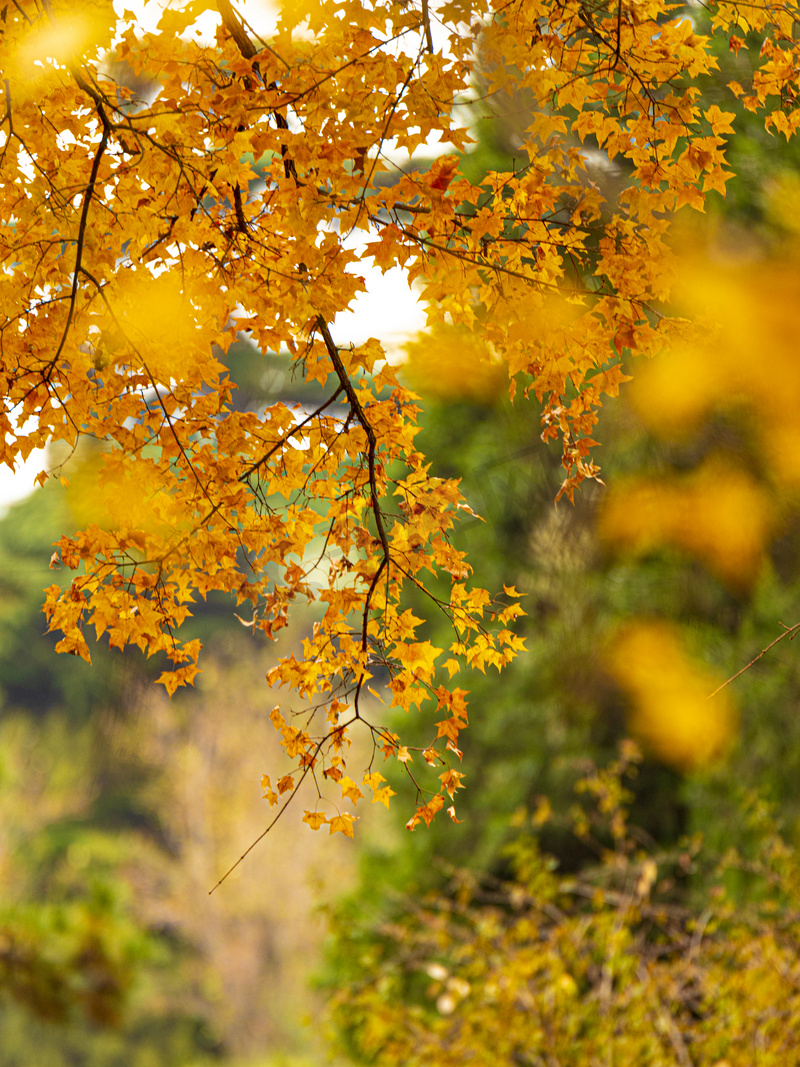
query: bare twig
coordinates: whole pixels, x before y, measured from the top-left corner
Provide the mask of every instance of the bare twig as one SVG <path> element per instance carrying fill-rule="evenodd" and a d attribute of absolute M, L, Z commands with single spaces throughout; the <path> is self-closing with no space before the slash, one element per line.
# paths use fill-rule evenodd
<path fill-rule="evenodd" d="M 763 649 L 748 663 L 714 690 L 706 699 L 711 699 L 748 670 L 776 645 L 786 637 L 792 639 L 800 630 L 800 622 L 789 627 L 782 623 L 780 623 L 784 628 L 784 632 L 775 639 Z"/>

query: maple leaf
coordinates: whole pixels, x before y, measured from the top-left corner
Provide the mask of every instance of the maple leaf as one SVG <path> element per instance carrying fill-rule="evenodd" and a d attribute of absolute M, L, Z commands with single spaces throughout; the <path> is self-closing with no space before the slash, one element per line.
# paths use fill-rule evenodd
<path fill-rule="evenodd" d="M 375 791 L 372 801 L 373 804 L 378 803 L 383 804 L 388 811 L 390 807 L 390 797 L 397 795 L 390 787 L 386 786 Z"/>
<path fill-rule="evenodd" d="M 428 176 L 428 187 L 432 190 L 443 193 L 447 190 L 453 179 L 458 169 L 459 164 L 459 160 L 457 156 L 445 156 L 436 160 Z"/>
<path fill-rule="evenodd" d="M 418 807 L 415 813 L 406 825 L 408 829 L 413 830 L 420 822 L 424 822 L 429 827 L 436 814 L 444 805 L 444 800 L 441 794 L 436 794 L 425 804 Z"/>
<path fill-rule="evenodd" d="M 276 805 L 279 801 L 279 794 L 272 789 L 270 775 L 263 774 L 261 780 L 261 786 L 264 791 L 264 799 L 267 799 L 271 807 Z"/>
<path fill-rule="evenodd" d="M 454 770 L 448 770 L 440 775 L 440 779 L 442 783 L 442 787 L 452 799 L 456 790 L 462 787 L 461 782 L 464 777 L 464 773 Z"/>
<path fill-rule="evenodd" d="M 341 787 L 343 796 L 352 801 L 353 804 L 357 804 L 358 800 L 362 798 L 364 794 L 362 792 L 353 780 L 348 776 L 344 776 L 339 783 Z"/>
<path fill-rule="evenodd" d="M 344 813 L 328 819 L 329 830 L 330 836 L 338 832 L 347 837 L 353 837 L 353 824 L 358 818 L 348 813 Z"/>
<path fill-rule="evenodd" d="M 434 671 L 435 660 L 442 654 L 442 650 L 436 648 L 428 641 L 422 642 L 412 642 L 397 646 L 396 651 L 405 669 L 413 674 L 418 674 L 423 677 L 430 678 Z"/>
<path fill-rule="evenodd" d="M 386 781 L 385 777 L 378 772 L 366 772 L 364 775 L 362 784 L 366 785 L 373 790 L 380 788 L 382 782 Z"/>
<path fill-rule="evenodd" d="M 466 724 L 455 717 L 450 717 L 449 719 L 440 721 L 437 725 L 437 738 L 445 737 L 454 743 L 458 742 L 459 731 L 465 728 Z"/>

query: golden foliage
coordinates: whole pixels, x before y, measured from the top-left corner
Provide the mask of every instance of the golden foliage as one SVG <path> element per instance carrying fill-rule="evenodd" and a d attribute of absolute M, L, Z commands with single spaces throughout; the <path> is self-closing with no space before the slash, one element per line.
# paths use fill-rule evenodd
<path fill-rule="evenodd" d="M 170 692 L 194 679 L 200 647 L 178 633 L 192 600 L 218 590 L 252 606 L 252 628 L 272 638 L 297 602 L 317 604 L 318 620 L 300 655 L 283 657 L 268 680 L 297 694 L 303 706 L 272 718 L 294 768 L 284 804 L 307 778 L 333 784 L 343 776 L 349 731 L 365 718 L 361 698 L 376 670 L 389 674 L 388 699 L 399 709 L 448 708 L 447 725 L 421 749 L 444 777 L 418 784 L 413 826 L 433 818 L 453 789 L 464 692 L 436 686 L 436 665 L 502 668 L 523 647 L 512 626 L 520 608 L 468 585 L 469 567 L 449 538 L 464 505 L 455 482 L 434 478 L 415 444 L 417 408 L 374 340 L 353 350 L 334 344 L 329 325 L 364 287 L 348 235 L 361 230 L 368 255 L 381 270 L 400 265 L 430 307 L 429 351 L 440 352 L 452 383 L 458 356 L 471 388 L 488 388 L 496 366 L 541 402 L 543 435 L 563 442 L 564 495 L 598 472 L 590 456 L 598 408 L 624 381 L 619 356 L 659 351 L 684 329 L 655 307 L 668 298 L 676 267 L 667 240 L 674 211 L 685 205 L 702 210 L 706 193 L 724 190 L 731 114 L 698 105 L 697 81 L 715 69 L 714 43 L 665 0 L 589 8 L 583 0 L 457 0 L 436 11 L 446 48 L 433 44 L 428 6 L 363 0 L 287 3 L 269 41 L 251 35 L 229 0 L 203 0 L 162 12 L 158 26 L 146 31 L 115 19 L 111 4 L 21 0 L 5 9 L 0 64 L 9 75 L 0 88 L 2 387 L 1 459 L 10 465 L 51 441 L 69 452 L 85 437 L 105 444 L 98 521 L 59 542 L 61 561 L 76 574 L 69 588 L 50 587 L 45 606 L 50 629 L 64 632 L 59 649 L 88 658 L 85 628 L 172 661 L 160 678 Z M 435 136 L 445 136 L 459 153 L 470 141 L 466 108 L 479 64 L 487 101 L 514 72 L 532 107 L 514 171 L 488 173 L 477 187 L 459 174 L 456 154 L 387 182 L 388 148 L 410 154 Z M 713 8 L 713 34 L 741 50 L 754 29 L 765 38 L 752 87 L 732 86 L 769 127 L 789 137 L 800 119 L 781 105 L 795 90 L 799 51 L 796 5 L 771 3 L 757 10 L 724 3 Z M 235 409 L 225 367 L 213 354 L 226 347 L 243 330 L 263 352 L 281 352 L 322 396 L 312 411 L 274 402 L 258 412 Z M 430 648 L 403 607 L 404 584 L 425 585 L 431 572 L 447 576 L 452 590 L 434 604 L 452 619 L 456 638 L 449 650 Z M 577 137 L 624 161 L 624 176 L 608 201 L 588 177 Z M 375 747 L 409 768 L 415 756 L 390 730 L 367 722 Z M 219 27 L 211 44 L 191 30 L 203 13 L 214 13 Z M 107 73 L 110 68 L 154 89 L 149 101 Z M 771 440 L 782 457 L 781 432 L 794 440 L 793 420 L 780 420 Z M 113 501 L 114 489 L 139 497 L 132 508 Z M 350 835 L 352 820 L 341 815 L 329 828 Z M 737 550 L 754 559 L 757 530 Z M 792 404 L 790 383 L 776 403 Z"/>
<path fill-rule="evenodd" d="M 425 399 L 432 398 L 439 400 L 468 400 L 473 402 L 489 404 L 496 401 L 507 377 L 502 366 L 493 359 L 489 350 L 476 333 L 465 325 L 451 326 L 445 323 L 435 323 L 430 330 L 406 346 L 407 358 L 403 369 L 411 387 Z"/>

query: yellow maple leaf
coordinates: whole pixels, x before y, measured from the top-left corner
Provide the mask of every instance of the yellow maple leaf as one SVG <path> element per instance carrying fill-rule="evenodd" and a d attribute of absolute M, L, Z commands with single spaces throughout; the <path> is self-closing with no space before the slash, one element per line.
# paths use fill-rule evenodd
<path fill-rule="evenodd" d="M 385 786 L 376 790 L 372 800 L 372 804 L 379 803 L 383 804 L 388 811 L 390 807 L 390 798 L 396 795 L 395 791 L 388 786 Z"/>
<path fill-rule="evenodd" d="M 406 825 L 406 829 L 413 830 L 420 822 L 424 822 L 426 826 L 430 826 L 436 814 L 444 805 L 444 799 L 441 794 L 436 794 L 425 804 L 418 807 L 415 813 Z"/>
<path fill-rule="evenodd" d="M 363 797 L 363 793 L 350 776 L 345 776 L 340 779 L 340 784 L 342 792 L 342 796 L 350 800 L 355 805 Z"/>
<path fill-rule="evenodd" d="M 456 790 L 463 787 L 461 783 L 465 776 L 463 773 L 456 770 L 449 769 L 439 776 L 442 783 L 442 787 L 452 799 Z"/>
<path fill-rule="evenodd" d="M 279 799 L 279 794 L 272 789 L 270 775 L 264 774 L 261 779 L 261 786 L 264 791 L 264 799 L 267 799 L 271 807 L 278 803 Z"/>
<path fill-rule="evenodd" d="M 347 837 L 353 838 L 353 824 L 358 818 L 348 813 L 343 813 L 328 819 L 329 830 L 330 836 L 338 832 Z"/>
<path fill-rule="evenodd" d="M 373 790 L 380 788 L 380 783 L 381 783 L 386 781 L 385 777 L 378 772 L 366 772 L 363 777 L 362 784 L 366 785 Z"/>
<path fill-rule="evenodd" d="M 434 672 L 436 659 L 442 654 L 442 650 L 437 648 L 429 641 L 422 642 L 410 642 L 396 646 L 395 653 L 401 661 L 404 668 L 413 674 L 429 679 Z"/>

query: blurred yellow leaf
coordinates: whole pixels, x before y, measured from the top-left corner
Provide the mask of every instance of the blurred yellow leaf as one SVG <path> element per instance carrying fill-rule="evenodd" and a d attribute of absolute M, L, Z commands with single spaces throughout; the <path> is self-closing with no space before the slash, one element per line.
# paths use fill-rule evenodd
<path fill-rule="evenodd" d="M 736 734 L 736 713 L 727 690 L 708 700 L 708 696 L 720 682 L 705 667 L 692 661 L 686 652 L 677 631 L 665 622 L 641 619 L 631 622 L 616 634 L 608 650 L 607 661 L 612 675 L 630 699 L 629 724 L 631 731 L 654 756 L 669 765 L 684 771 L 704 766 L 722 755 Z"/>
<path fill-rule="evenodd" d="M 800 234 L 800 175 L 793 171 L 783 170 L 767 181 L 764 186 L 764 204 L 767 216 L 772 223 L 795 234 Z"/>
<path fill-rule="evenodd" d="M 726 583 L 734 587 L 747 586 L 757 575 L 774 521 L 774 509 L 764 489 L 749 475 L 717 458 L 713 458 L 686 477 L 635 477 L 621 481 L 612 487 L 604 503 L 599 520 L 599 535 L 611 546 L 621 551 L 641 555 L 662 547 L 678 548 L 697 558 Z"/>
<path fill-rule="evenodd" d="M 191 358 L 192 345 L 205 346 L 200 331 L 199 311 L 189 295 L 178 271 L 167 270 L 154 277 L 147 269 L 128 273 L 119 289 L 119 298 L 115 307 L 119 329 L 110 331 L 123 351 L 132 346 L 145 363 L 148 374 L 156 381 L 165 383 L 183 376 L 186 361 Z"/>
<path fill-rule="evenodd" d="M 800 328 L 800 273 L 795 256 L 786 261 L 716 261 L 693 254 L 682 257 L 676 299 L 697 326 L 685 329 L 685 338 L 640 368 L 626 395 L 644 424 L 654 432 L 670 437 L 692 431 L 713 409 L 746 408 L 771 471 L 778 481 L 793 487 L 800 483 L 800 425 L 795 414 L 800 410 L 800 366 L 796 354 L 796 341 Z M 800 201 L 800 181 L 782 174 L 768 187 L 767 202 L 785 221 L 798 215 L 794 205 Z M 704 239 L 692 230 L 692 242 Z"/>
<path fill-rule="evenodd" d="M 483 403 L 491 403 L 500 396 L 508 376 L 501 364 L 493 359 L 490 351 L 479 335 L 465 326 L 438 322 L 406 346 L 407 360 L 404 370 L 411 387 L 423 396 L 443 400 L 462 400 Z"/>
<path fill-rule="evenodd" d="M 51 78 L 58 69 L 70 65 L 79 65 L 85 57 L 91 56 L 107 46 L 114 32 L 116 17 L 112 3 L 107 0 L 85 0 L 79 5 L 72 4 L 66 9 L 64 4 L 48 5 L 48 12 L 42 11 L 39 18 L 31 21 L 18 46 L 5 63 L 5 75 L 12 84 L 16 101 L 32 96 L 42 82 Z"/>

